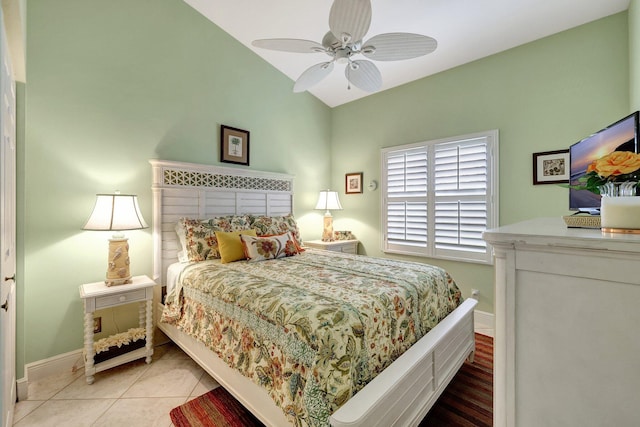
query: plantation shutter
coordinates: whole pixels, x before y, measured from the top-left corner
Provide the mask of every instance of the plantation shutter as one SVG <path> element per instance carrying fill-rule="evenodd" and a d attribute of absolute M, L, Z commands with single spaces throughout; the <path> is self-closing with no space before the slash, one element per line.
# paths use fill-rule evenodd
<path fill-rule="evenodd" d="M 390 154 L 387 158 L 387 195 L 388 199 L 386 219 L 387 241 L 389 245 L 407 245 L 419 248 L 426 248 L 427 242 L 427 153 L 425 147 L 412 150 L 408 150 Z"/>
<path fill-rule="evenodd" d="M 383 251 L 389 252 L 477 262 L 491 262 L 490 251 L 482 237 L 482 233 L 488 228 L 497 226 L 497 130 L 467 136 L 390 148 L 382 149 L 383 185 Z"/>
<path fill-rule="evenodd" d="M 488 148 L 485 138 L 477 138 L 469 140 L 435 145 L 434 149 L 435 167 L 435 209 L 434 228 L 435 252 L 465 251 L 482 254 L 486 253 L 486 243 L 482 238 L 482 234 L 487 228 Z"/>

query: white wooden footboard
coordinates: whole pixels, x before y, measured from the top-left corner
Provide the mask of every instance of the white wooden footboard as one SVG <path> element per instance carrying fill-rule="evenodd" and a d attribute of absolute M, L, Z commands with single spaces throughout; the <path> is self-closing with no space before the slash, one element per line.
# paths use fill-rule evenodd
<path fill-rule="evenodd" d="M 472 299 L 468 299 L 366 386 L 330 417 L 331 425 L 335 427 L 370 426 L 407 426 L 416 425 L 421 421 L 466 359 L 475 349 L 473 310 L 478 301 Z"/>

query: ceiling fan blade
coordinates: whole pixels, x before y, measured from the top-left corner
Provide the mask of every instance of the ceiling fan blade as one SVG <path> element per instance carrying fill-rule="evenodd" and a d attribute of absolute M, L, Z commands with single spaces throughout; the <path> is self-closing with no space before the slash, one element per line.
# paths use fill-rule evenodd
<path fill-rule="evenodd" d="M 329 18 L 329 26 L 331 31 L 337 39 L 343 42 L 343 44 L 350 43 L 354 43 L 361 40 L 367 32 L 370 26 L 371 20 L 371 5 L 370 0 L 335 0 L 331 8 Z"/>
<path fill-rule="evenodd" d="M 334 62 L 324 62 L 313 66 L 304 71 L 295 83 L 293 90 L 295 92 L 302 92 L 307 90 L 325 78 L 329 74 L 330 74 L 334 67 Z"/>
<path fill-rule="evenodd" d="M 353 61 L 346 66 L 345 70 L 345 74 L 349 82 L 361 89 L 368 92 L 374 92 L 380 89 L 382 82 L 381 74 L 377 67 L 372 62 L 365 60 L 356 60 L 358 61 Z"/>
<path fill-rule="evenodd" d="M 255 40 L 251 43 L 254 46 L 267 49 L 280 51 L 300 53 L 312 53 L 325 52 L 326 50 L 322 45 L 316 42 L 307 40 L 298 39 L 276 38 L 274 39 L 265 39 Z"/>
<path fill-rule="evenodd" d="M 364 43 L 361 49 L 361 53 L 368 58 L 381 61 L 392 61 L 410 59 L 428 54 L 436 50 L 437 46 L 437 41 L 433 38 L 423 35 L 408 33 L 385 33 L 373 37 Z"/>

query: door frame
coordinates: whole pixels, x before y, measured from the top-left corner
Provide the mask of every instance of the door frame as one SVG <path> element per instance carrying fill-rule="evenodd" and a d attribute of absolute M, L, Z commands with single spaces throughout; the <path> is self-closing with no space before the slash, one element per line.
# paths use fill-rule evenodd
<path fill-rule="evenodd" d="M 0 10 L 0 81 L 0 270 L 0 336 L 0 367 L 2 380 L 0 386 L 0 426 L 7 427 L 12 425 L 17 392 L 16 383 L 16 288 L 15 284 L 16 262 L 16 93 L 2 10 Z"/>

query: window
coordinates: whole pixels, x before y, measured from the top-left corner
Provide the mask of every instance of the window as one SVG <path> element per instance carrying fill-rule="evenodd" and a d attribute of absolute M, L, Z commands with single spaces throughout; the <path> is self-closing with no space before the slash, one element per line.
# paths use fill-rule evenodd
<path fill-rule="evenodd" d="M 492 259 L 490 251 L 481 234 L 488 228 L 496 227 L 498 223 L 497 182 L 498 130 L 408 145 L 386 148 L 382 150 L 383 234 L 383 251 L 387 252 L 464 261 L 491 263 Z"/>

